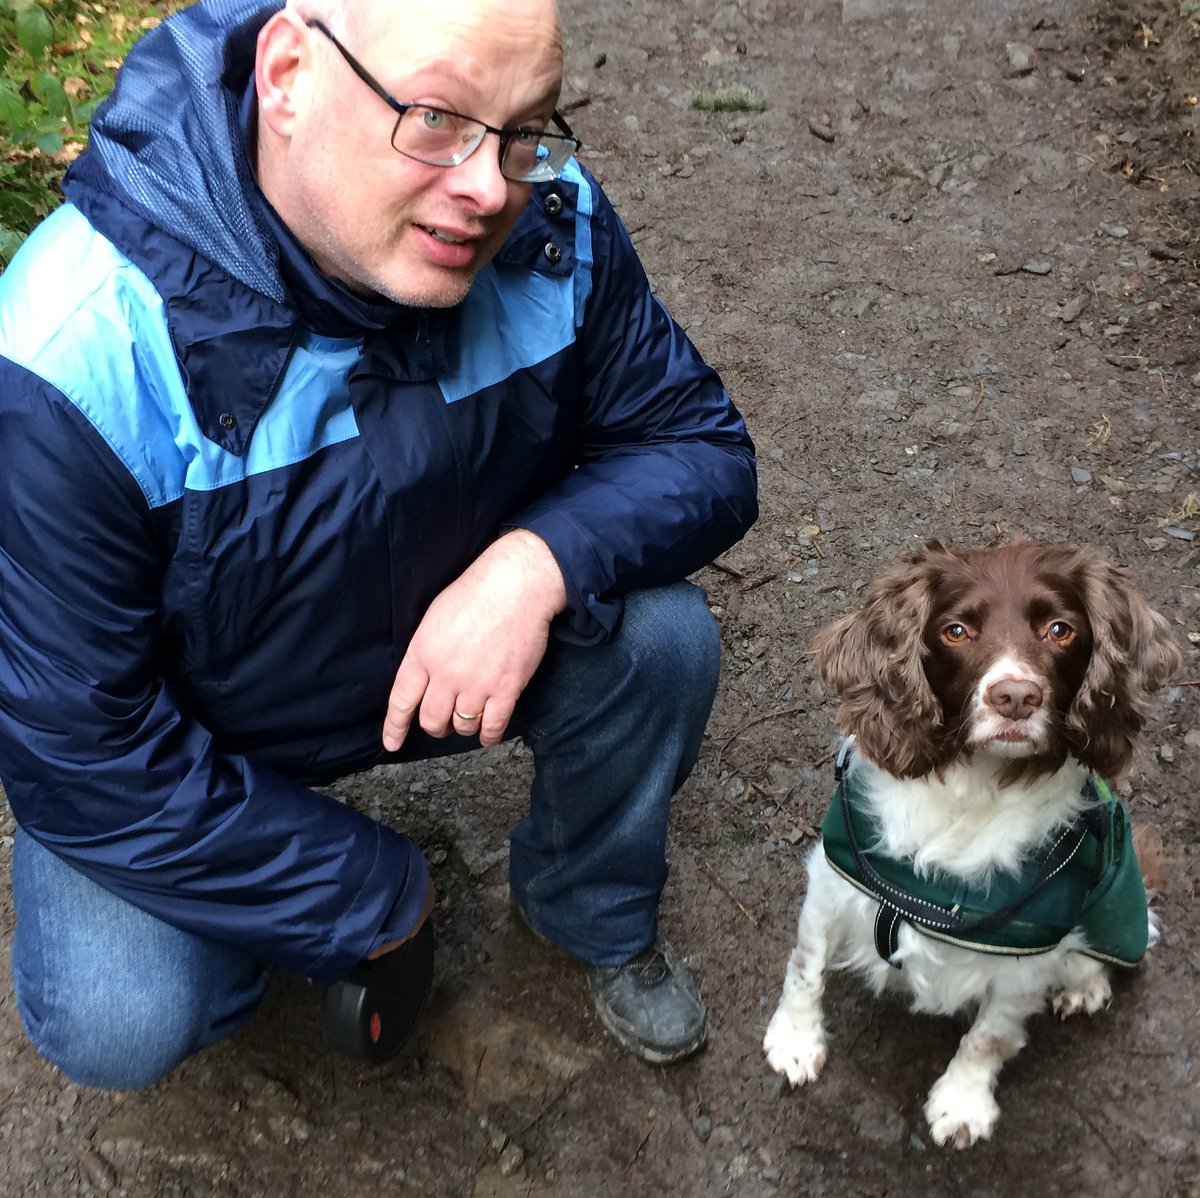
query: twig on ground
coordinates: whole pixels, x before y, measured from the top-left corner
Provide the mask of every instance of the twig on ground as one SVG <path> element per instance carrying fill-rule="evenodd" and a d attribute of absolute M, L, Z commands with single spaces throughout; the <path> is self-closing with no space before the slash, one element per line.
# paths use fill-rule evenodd
<path fill-rule="evenodd" d="M 740 580 L 745 580 L 747 576 L 741 571 L 718 560 L 715 560 L 709 563 L 710 567 L 735 579 Z"/>
<path fill-rule="evenodd" d="M 534 1128 L 544 1117 L 565 1095 L 567 1091 L 574 1082 L 577 1075 L 571 1072 L 567 1077 L 563 1085 L 549 1102 L 544 1100 L 535 1116 L 517 1132 L 521 1138 Z"/>
<path fill-rule="evenodd" d="M 722 763 L 724 755 L 730 744 L 750 728 L 773 719 L 779 718 L 798 710 L 804 710 L 794 703 L 788 707 L 779 709 L 756 717 L 740 727 L 725 741 L 718 755 L 717 763 L 718 767 Z"/>
<path fill-rule="evenodd" d="M 755 927 L 759 927 L 759 921 L 732 892 L 725 884 L 707 862 L 702 862 L 704 869 L 723 892 L 728 896 L 751 923 Z"/>
<path fill-rule="evenodd" d="M 633 1167 L 650 1137 L 653 1131 L 653 1126 L 651 1125 L 646 1132 L 637 1146 L 627 1166 L 625 1171 L 629 1172 Z"/>

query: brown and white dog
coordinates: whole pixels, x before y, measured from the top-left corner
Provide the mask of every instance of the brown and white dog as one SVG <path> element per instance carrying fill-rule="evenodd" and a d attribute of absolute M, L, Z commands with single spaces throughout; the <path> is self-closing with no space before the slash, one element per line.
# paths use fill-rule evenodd
<path fill-rule="evenodd" d="M 963 1148 L 991 1134 L 999 1113 L 993 1093 L 1001 1066 L 1025 1044 L 1024 1021 L 1051 1001 L 1059 1015 L 1097 1011 L 1111 999 L 1106 963 L 1131 964 L 1157 936 L 1131 847 L 1113 892 L 1124 888 L 1141 948 L 1109 950 L 1101 943 L 1115 919 L 1088 889 L 1107 860 L 1109 888 L 1127 828 L 1120 808 L 1096 778 L 1115 778 L 1127 767 L 1153 693 L 1181 664 L 1166 621 L 1136 593 L 1125 571 L 1086 548 L 1019 543 L 989 550 L 949 551 L 932 541 L 925 550 L 874 580 L 863 608 L 821 632 L 813 650 L 823 681 L 842 699 L 837 720 L 856 748 L 838 795 L 854 795 L 855 810 L 835 804 L 807 863 L 809 880 L 781 999 L 763 1039 L 768 1062 L 794 1085 L 817 1080 L 827 1056 L 821 1001 L 826 968 L 853 968 L 876 991 L 905 987 L 914 1010 L 933 1013 L 977 1012 L 953 1059 L 928 1096 L 924 1110 L 935 1142 Z M 1047 934 L 1030 914 L 1073 870 L 1077 877 L 1064 897 L 1066 923 Z M 1005 895 L 1000 913 L 986 914 L 988 895 Z M 1082 903 L 1101 925 L 1074 921 Z M 833 853 L 834 821 L 845 843 Z"/>

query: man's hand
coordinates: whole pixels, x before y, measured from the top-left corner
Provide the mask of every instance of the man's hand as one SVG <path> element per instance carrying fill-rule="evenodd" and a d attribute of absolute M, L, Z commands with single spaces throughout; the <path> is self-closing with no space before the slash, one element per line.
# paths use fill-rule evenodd
<path fill-rule="evenodd" d="M 518 529 L 498 539 L 453 583 L 434 599 L 414 634 L 398 670 L 390 696 L 382 737 L 386 750 L 399 750 L 418 711 L 420 728 L 439 738 L 453 731 L 468 736 L 478 731 L 482 745 L 494 745 L 502 739 L 517 701 L 545 654 L 551 620 L 566 607 L 566 592 L 561 572 L 547 545 L 533 533 Z"/>

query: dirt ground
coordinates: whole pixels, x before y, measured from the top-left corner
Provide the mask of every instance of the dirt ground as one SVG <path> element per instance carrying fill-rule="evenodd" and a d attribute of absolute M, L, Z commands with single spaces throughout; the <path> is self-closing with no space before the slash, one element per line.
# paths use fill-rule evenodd
<path fill-rule="evenodd" d="M 569 117 L 633 233 L 658 291 L 721 372 L 747 417 L 760 450 L 763 517 L 745 541 L 700 575 L 724 629 L 725 677 L 700 764 L 676 803 L 663 929 L 688 955 L 712 1011 L 711 1045 L 693 1061 L 663 1070 L 622 1057 L 591 1015 L 578 966 L 513 924 L 506 901 L 504 838 L 524 805 L 530 762 L 519 746 L 365 776 L 343 787 L 354 802 L 407 830 L 428 848 L 440 894 L 436 1006 L 411 1055 L 378 1071 L 329 1054 L 319 1040 L 320 989 L 281 975 L 254 1024 L 148 1092 L 116 1096 L 70 1086 L 25 1044 L 6 977 L 0 992 L 0 1193 L 16 1196 L 171 1198 L 416 1195 L 488 1198 L 613 1195 L 912 1195 L 971 1198 L 1200 1195 L 1200 916 L 1194 900 L 1200 871 L 1200 750 L 1199 341 L 1200 186 L 1195 176 L 1200 46 L 1166 0 L 812 0 L 565 0 Z M 1034 1019 L 1028 1046 L 1000 1079 L 1001 1122 L 992 1141 L 958 1153 L 933 1146 L 920 1107 L 964 1027 L 864 999 L 848 981 L 830 986 L 831 1061 L 816 1086 L 792 1093 L 766 1067 L 760 1046 L 792 940 L 805 850 L 831 788 L 832 701 L 819 690 L 805 651 L 817 626 L 850 608 L 877 567 L 931 535 L 955 545 L 988 545 L 1015 535 L 1096 543 L 1129 567 L 1174 626 L 1187 661 L 1179 684 L 1163 694 L 1123 791 L 1137 820 L 1158 826 L 1167 847 L 1162 944 L 1092 1020 Z M 725 115 L 694 110 L 692 95 L 736 83 L 755 89 L 766 110 Z M 0 928 L 9 941 L 8 837 L 3 840 Z"/>

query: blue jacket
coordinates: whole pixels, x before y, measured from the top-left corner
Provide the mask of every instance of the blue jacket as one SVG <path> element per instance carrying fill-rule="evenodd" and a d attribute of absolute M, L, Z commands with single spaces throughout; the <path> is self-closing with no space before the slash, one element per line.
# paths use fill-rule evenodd
<path fill-rule="evenodd" d="M 97 882 L 166 921 L 322 980 L 343 975 L 382 934 L 412 927 L 428 877 L 421 854 L 406 838 L 310 788 L 378 763 L 387 693 L 410 636 L 430 601 L 506 527 L 527 527 L 547 542 L 565 576 L 570 603 L 555 632 L 582 644 L 603 640 L 620 620 L 623 592 L 684 577 L 736 541 L 756 517 L 753 447 L 719 380 L 652 294 L 626 232 L 593 178 L 574 162 L 561 180 L 536 186 L 518 227 L 457 308 L 437 312 L 362 301 L 318 272 L 260 197 L 244 151 L 245 104 L 257 30 L 277 5 L 256 0 L 213 0 L 172 16 L 135 47 L 64 186 L 69 201 L 38 227 L 0 281 L 0 771 L 15 817 L 28 832 Z"/>

